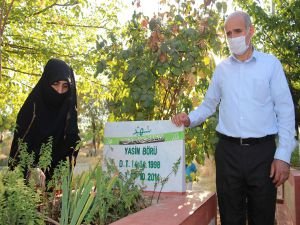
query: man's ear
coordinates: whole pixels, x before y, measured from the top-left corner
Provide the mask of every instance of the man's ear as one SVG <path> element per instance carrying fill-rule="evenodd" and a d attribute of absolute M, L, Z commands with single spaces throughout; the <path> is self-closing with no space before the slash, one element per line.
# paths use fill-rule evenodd
<path fill-rule="evenodd" d="M 251 37 L 253 37 L 253 36 L 255 32 L 255 27 L 252 25 L 251 24 L 249 31 Z"/>

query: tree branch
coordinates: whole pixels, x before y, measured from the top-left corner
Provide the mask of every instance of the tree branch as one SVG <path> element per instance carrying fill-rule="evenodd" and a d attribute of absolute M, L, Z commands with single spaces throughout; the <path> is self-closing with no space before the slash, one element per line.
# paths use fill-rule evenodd
<path fill-rule="evenodd" d="M 56 221 L 54 220 L 49 217 L 45 216 L 45 221 L 46 221 L 55 225 L 61 225 Z"/>
<path fill-rule="evenodd" d="M 7 13 L 6 13 L 4 18 L 3 19 L 4 14 L 5 0 L 3 0 L 2 3 L 1 13 L 0 18 L 0 80 L 1 82 L 2 68 L 2 49 L 3 35 L 6 23 L 7 23 L 8 17 L 9 14 L 12 8 L 12 6 L 14 2 L 14 0 L 12 0 L 8 8 Z"/>
<path fill-rule="evenodd" d="M 25 50 L 21 52 L 24 54 L 32 54 L 30 55 L 43 54 L 43 55 L 46 53 L 41 52 L 39 48 L 33 48 L 24 46 L 20 46 L 7 44 L 7 46 L 11 46 L 12 48 L 16 48 L 16 49 L 20 48 L 20 52 L 6 49 L 5 52 L 8 52 L 14 54 L 20 54 L 21 50 Z M 57 53 L 59 52 L 50 51 L 49 54 L 53 55 L 57 55 L 57 56 L 73 58 L 74 56 L 75 55 L 66 54 L 68 55 L 62 54 Z M 83 53 L 81 54 L 76 54 L 79 55 L 83 56 L 87 55 Z M 33 51 L 29 52 L 31 51 L 25 51 L 26 49 L 31 50 Z"/>
<path fill-rule="evenodd" d="M 38 15 L 56 6 L 64 7 L 65 6 L 72 6 L 78 4 L 78 0 L 77 2 L 73 3 L 57 4 L 56 2 L 51 5 L 50 5 L 39 11 L 31 15 L 34 16 Z"/>
<path fill-rule="evenodd" d="M 55 22 L 46 22 L 46 24 L 62 26 L 74 27 L 83 28 L 101 29 L 109 30 L 106 25 L 107 25 L 107 23 L 111 21 L 108 20 L 104 20 L 100 22 L 104 24 L 100 26 L 101 25 L 96 26 L 98 25 L 90 25 L 74 24 L 70 24 Z M 42 23 L 40 22 L 36 22 L 40 24 Z M 35 23 L 34 25 L 36 25 Z M 20 36 L 19 34 L 18 36 Z"/>
<path fill-rule="evenodd" d="M 15 82 L 22 85 L 27 87 L 31 89 L 33 88 L 33 87 L 29 85 L 19 81 L 13 81 Z M 8 79 L 12 79 L 12 77 L 5 74 L 4 74 L 1 76 L 8 78 Z"/>
<path fill-rule="evenodd" d="M 2 26 L 2 25 L 4 10 L 5 5 L 4 7 L 5 4 L 5 0 L 2 0 L 2 6 L 0 10 L 0 30 Z"/>
<path fill-rule="evenodd" d="M 31 15 L 34 16 L 38 15 L 48 10 L 56 5 L 56 3 L 52 3 L 54 4 L 50 5 L 43 9 Z"/>
<path fill-rule="evenodd" d="M 5 50 L 5 52 L 17 55 L 24 54 L 24 55 L 26 54 L 29 55 L 27 54 L 32 55 L 37 55 L 40 53 L 36 52 L 27 52 L 23 50 Z"/>
<path fill-rule="evenodd" d="M 4 77 L 8 77 L 7 78 L 11 79 L 11 77 L 5 74 L 1 75 Z"/>
<path fill-rule="evenodd" d="M 281 55 L 282 57 L 279 58 L 283 58 L 283 59 L 287 57 L 284 53 L 282 53 L 278 47 L 273 41 L 270 34 L 266 31 L 263 31 L 263 33 L 265 36 L 269 41 L 273 47 L 274 51 L 276 51 L 279 56 Z M 293 68 L 297 67 L 296 66 L 292 64 L 288 63 L 286 64 Z"/>
<path fill-rule="evenodd" d="M 12 0 L 10 4 L 4 19 L 2 25 L 0 32 L 0 35 L 1 39 L 4 31 L 4 29 L 8 19 L 9 14 L 11 11 L 14 1 L 15 0 Z M 2 16 L 1 19 L 2 21 Z"/>
<path fill-rule="evenodd" d="M 5 67 L 4 66 L 1 68 L 8 70 L 20 73 L 29 75 L 34 76 L 40 76 L 40 74 L 30 73 L 23 71 L 11 68 Z"/>
<path fill-rule="evenodd" d="M 107 29 L 105 25 L 103 26 L 86 25 L 70 24 L 63 24 L 56 22 L 47 22 L 47 24 L 56 25 L 64 26 L 75 27 L 89 28 L 93 28 L 100 29 L 98 28 L 103 29 Z"/>
<path fill-rule="evenodd" d="M 170 93 L 171 93 L 171 88 L 173 87 L 169 87 L 171 86 L 170 84 L 168 88 L 169 89 L 165 90 L 165 94 L 163 98 L 163 103 L 161 104 L 160 111 L 161 115 L 163 115 L 163 113 L 167 106 L 167 99 Z"/>
<path fill-rule="evenodd" d="M 11 46 L 9 47 L 18 49 L 27 50 L 32 50 L 36 51 L 39 49 L 36 48 L 24 46 L 13 44 L 7 43 L 7 46 Z"/>

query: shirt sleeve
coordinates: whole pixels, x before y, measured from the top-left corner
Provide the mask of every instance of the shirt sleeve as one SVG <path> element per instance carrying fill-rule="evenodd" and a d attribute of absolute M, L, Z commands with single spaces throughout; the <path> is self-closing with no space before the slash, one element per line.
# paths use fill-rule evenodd
<path fill-rule="evenodd" d="M 291 153 L 295 149 L 296 145 L 295 134 L 295 115 L 294 106 L 291 94 L 281 63 L 276 59 L 274 65 L 273 73 L 271 79 L 270 85 L 272 98 L 274 103 L 274 109 L 276 116 L 277 121 L 279 142 L 278 143 L 274 158 L 290 163 Z"/>
<path fill-rule="evenodd" d="M 220 101 L 221 92 L 220 90 L 218 78 L 218 74 L 217 70 L 216 70 L 213 75 L 211 82 L 207 91 L 204 99 L 201 105 L 199 106 L 194 110 L 189 113 L 190 125 L 189 127 L 194 127 L 202 123 L 210 116 L 216 111 L 216 108 Z"/>

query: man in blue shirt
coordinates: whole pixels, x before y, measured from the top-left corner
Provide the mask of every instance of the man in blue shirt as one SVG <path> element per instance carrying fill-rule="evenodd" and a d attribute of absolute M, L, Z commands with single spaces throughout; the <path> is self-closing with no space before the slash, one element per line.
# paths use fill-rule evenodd
<path fill-rule="evenodd" d="M 282 66 L 278 59 L 272 55 L 256 51 L 251 44 L 251 40 L 254 33 L 254 27 L 251 23 L 249 15 L 244 12 L 238 11 L 229 15 L 225 22 L 225 31 L 228 45 L 232 55 L 217 65 L 203 103 L 188 115 L 184 112 L 173 116 L 172 121 L 178 126 L 193 127 L 199 125 L 215 112 L 219 104 L 219 120 L 216 128 L 219 138 L 219 142 L 216 147 L 215 157 L 216 163 L 216 180 L 219 208 L 222 225 L 245 225 L 247 219 L 249 225 L 274 225 L 277 187 L 284 183 L 289 177 L 289 165 L 291 154 L 296 144 L 294 136 L 295 119 L 293 102 Z M 276 148 L 275 135 L 278 135 L 278 143 Z"/>

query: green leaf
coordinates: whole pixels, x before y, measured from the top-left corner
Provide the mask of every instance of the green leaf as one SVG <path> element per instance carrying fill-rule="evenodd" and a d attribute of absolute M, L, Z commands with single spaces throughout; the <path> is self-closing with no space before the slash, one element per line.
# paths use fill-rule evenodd
<path fill-rule="evenodd" d="M 101 61 L 97 63 L 97 68 L 96 75 L 98 75 L 98 74 L 103 72 L 106 68 L 106 61 L 105 60 L 101 60 Z"/>
<path fill-rule="evenodd" d="M 221 11 L 223 6 L 221 2 L 217 2 L 216 5 L 217 9 L 220 14 Z"/>
<path fill-rule="evenodd" d="M 173 71 L 171 72 L 177 76 L 181 75 L 182 74 L 182 70 L 179 68 L 174 68 L 170 70 Z"/>
<path fill-rule="evenodd" d="M 71 220 L 70 225 L 74 225 L 78 224 L 79 220 L 84 217 L 84 212 L 86 213 L 87 210 L 83 210 L 88 201 L 89 203 L 89 198 L 91 195 L 92 188 L 94 184 L 92 181 L 89 181 L 89 182 L 85 187 L 76 207 L 73 215 L 72 216 Z M 90 202 L 87 206 L 89 207 L 91 205 Z"/>

